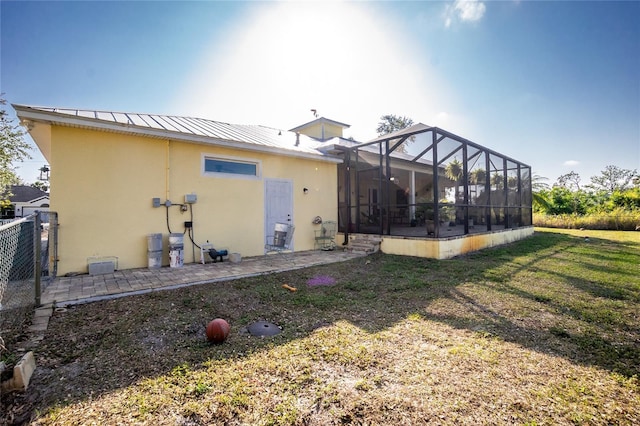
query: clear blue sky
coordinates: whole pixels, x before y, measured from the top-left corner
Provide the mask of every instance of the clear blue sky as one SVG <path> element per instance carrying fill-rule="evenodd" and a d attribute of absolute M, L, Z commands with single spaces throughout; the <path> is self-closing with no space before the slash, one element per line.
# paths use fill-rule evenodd
<path fill-rule="evenodd" d="M 575 170 L 585 182 L 611 164 L 628 169 L 640 168 L 640 1 L 587 1 L 541 2 L 527 1 L 439 2 L 171 2 L 149 1 L 125 2 L 1 2 L 1 89 L 7 102 L 46 106 L 197 116 L 226 122 L 266 125 L 286 130 L 313 119 L 312 107 L 325 117 L 351 124 L 345 135 L 364 141 L 373 137 L 381 114 L 407 115 L 417 122 L 439 126 L 532 166 L 535 173 L 555 181 L 559 175 Z M 24 181 L 33 182 L 45 161 L 36 149 L 33 160 L 17 166 Z"/>

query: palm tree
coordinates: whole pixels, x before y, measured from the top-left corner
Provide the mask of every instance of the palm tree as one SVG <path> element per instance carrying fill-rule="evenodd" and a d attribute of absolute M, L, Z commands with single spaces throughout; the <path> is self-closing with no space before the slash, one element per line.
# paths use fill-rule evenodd
<path fill-rule="evenodd" d="M 533 206 L 542 211 L 547 212 L 551 207 L 551 202 L 548 198 L 548 193 L 549 185 L 543 181 L 549 180 L 548 178 L 535 174 L 534 173 L 531 179 L 532 193 L 532 202 Z"/>
<path fill-rule="evenodd" d="M 485 183 L 486 175 L 486 170 L 479 168 L 473 170 L 469 175 L 469 182 L 474 186 L 470 188 L 470 198 L 472 192 L 473 194 L 472 203 L 478 198 L 478 188 L 479 186 L 483 187 Z"/>
<path fill-rule="evenodd" d="M 496 171 L 492 176 L 491 179 L 491 183 L 495 188 L 497 190 L 502 190 L 504 185 L 504 179 L 502 174 Z"/>
<path fill-rule="evenodd" d="M 475 185 L 477 185 L 485 182 L 486 176 L 486 171 L 483 169 L 476 169 L 472 171 L 471 176 L 471 182 Z"/>
<path fill-rule="evenodd" d="M 455 182 L 455 197 L 456 203 L 458 200 L 459 191 L 458 189 L 460 180 L 463 174 L 463 165 L 457 158 L 453 158 L 455 159 L 449 163 L 445 168 L 445 173 L 446 177 Z"/>
<path fill-rule="evenodd" d="M 536 174 L 533 174 L 532 178 L 531 179 L 532 189 L 535 193 L 536 192 L 543 190 L 547 190 L 550 188 L 548 184 L 542 181 L 546 181 L 549 179 Z"/>

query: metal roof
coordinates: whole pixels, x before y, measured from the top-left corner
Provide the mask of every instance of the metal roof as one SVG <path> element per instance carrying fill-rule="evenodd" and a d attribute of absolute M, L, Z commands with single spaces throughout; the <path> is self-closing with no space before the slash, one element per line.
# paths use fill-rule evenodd
<path fill-rule="evenodd" d="M 246 125 L 232 124 L 200 118 L 165 115 L 74 109 L 13 104 L 18 116 L 23 121 L 43 122 L 60 125 L 136 134 L 159 138 L 181 140 L 200 143 L 229 146 L 244 149 L 263 151 L 276 151 L 286 155 L 323 158 L 335 162 L 339 160 L 317 149 L 321 144 L 315 139 L 292 132 L 259 125 Z"/>
<path fill-rule="evenodd" d="M 362 150 L 368 147 L 387 141 L 399 140 L 403 138 L 408 138 L 415 135 L 431 131 L 435 132 L 441 139 L 446 137 L 479 151 L 481 151 L 498 156 L 512 162 L 521 164 L 522 166 L 529 167 L 528 165 L 512 158 L 464 138 L 438 127 L 429 126 L 422 123 L 418 123 L 408 127 L 388 134 L 382 135 L 365 143 L 360 144 L 355 148 Z M 416 157 L 411 161 L 417 161 L 418 157 Z"/>

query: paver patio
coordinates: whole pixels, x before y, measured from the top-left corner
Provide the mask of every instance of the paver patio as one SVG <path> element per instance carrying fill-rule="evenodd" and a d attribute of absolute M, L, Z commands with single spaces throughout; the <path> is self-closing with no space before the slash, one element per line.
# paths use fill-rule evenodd
<path fill-rule="evenodd" d="M 190 263 L 178 268 L 165 267 L 153 269 L 145 268 L 122 270 L 111 273 L 91 276 L 87 274 L 57 277 L 44 291 L 41 300 L 43 308 L 59 307 L 127 296 L 131 295 L 201 284 L 216 282 L 285 271 L 338 262 L 364 256 L 364 254 L 336 250 L 334 251 L 310 251 L 242 258 L 241 262 L 235 263 L 228 261 L 213 263 Z"/>

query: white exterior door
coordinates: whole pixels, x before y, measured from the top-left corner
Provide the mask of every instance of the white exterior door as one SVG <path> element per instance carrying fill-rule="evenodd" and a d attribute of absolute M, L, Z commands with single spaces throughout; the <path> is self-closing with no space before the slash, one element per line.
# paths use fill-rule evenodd
<path fill-rule="evenodd" d="M 274 227 L 277 222 L 293 225 L 293 181 L 285 179 L 265 179 L 265 241 L 267 236 L 274 235 Z"/>

